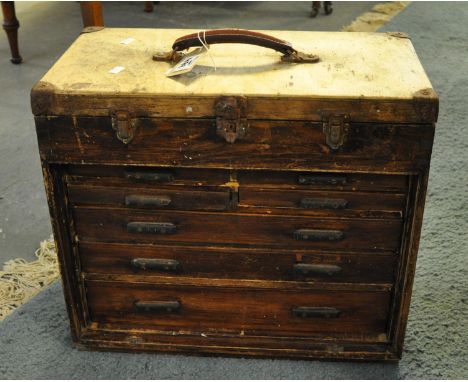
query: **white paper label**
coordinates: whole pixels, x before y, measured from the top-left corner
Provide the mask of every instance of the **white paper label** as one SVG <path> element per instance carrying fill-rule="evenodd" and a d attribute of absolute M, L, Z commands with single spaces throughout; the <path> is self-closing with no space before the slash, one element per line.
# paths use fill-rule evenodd
<path fill-rule="evenodd" d="M 124 70 L 126 68 L 122 66 L 117 66 L 113 68 L 108 72 L 111 74 L 117 74 Z"/>
<path fill-rule="evenodd" d="M 186 55 L 173 67 L 164 74 L 169 77 L 178 75 L 189 72 L 193 69 L 197 60 L 206 52 L 206 48 L 198 48 L 190 53 Z"/>
<path fill-rule="evenodd" d="M 131 37 L 130 37 L 128 38 L 127 38 L 121 41 L 120 44 L 126 45 L 130 44 L 135 41 L 135 39 Z"/>

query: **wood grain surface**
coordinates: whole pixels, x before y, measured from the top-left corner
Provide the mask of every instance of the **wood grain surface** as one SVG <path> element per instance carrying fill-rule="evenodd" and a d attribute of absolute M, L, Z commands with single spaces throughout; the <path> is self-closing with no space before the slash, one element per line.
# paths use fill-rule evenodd
<path fill-rule="evenodd" d="M 402 222 L 397 220 L 342 219 L 338 220 L 284 216 L 266 216 L 251 214 L 238 214 L 174 212 L 159 212 L 130 211 L 125 209 L 95 208 L 75 207 L 73 213 L 76 229 L 79 240 L 86 240 L 108 242 L 161 244 L 166 243 L 189 243 L 258 247 L 270 247 L 304 249 L 342 250 L 347 249 L 367 251 L 383 250 L 398 251 L 399 247 Z M 163 234 L 153 233 L 137 233 L 129 232 L 127 226 L 131 222 L 154 223 L 169 223 L 175 225 L 176 229 L 174 233 Z M 329 240 L 325 239 L 317 241 L 302 240 L 295 238 L 294 232 L 301 229 L 338 231 L 343 233 L 343 239 Z"/>
<path fill-rule="evenodd" d="M 302 282 L 307 281 L 350 283 L 390 284 L 394 282 L 398 257 L 388 252 L 374 253 L 370 254 L 357 252 L 337 253 L 314 250 L 267 250 L 246 248 L 240 249 L 225 247 L 218 248 L 206 246 L 202 248 L 190 246 L 141 245 L 92 242 L 80 242 L 79 247 L 80 260 L 83 272 L 105 274 L 132 275 L 142 280 L 157 276 L 218 279 L 298 281 Z M 176 260 L 180 265 L 177 270 L 134 269 L 131 263 L 133 259 L 163 259 Z M 337 272 L 302 272 L 295 269 L 296 264 L 308 264 L 327 265 L 339 268 Z"/>
<path fill-rule="evenodd" d="M 394 361 L 401 357 L 411 297 L 439 102 L 407 36 L 396 33 L 269 32 L 292 43 L 296 49 L 321 57 L 315 65 L 281 62 L 279 53 L 262 48 L 235 44 L 214 46 L 210 51 L 218 69 L 214 71 L 207 56 L 202 58 L 191 74 L 170 78 L 163 75 L 171 64 L 152 60 L 153 53 L 168 49 L 176 38 L 193 30 L 87 29 L 32 90 L 31 99 L 46 189 L 74 343 L 82 347 L 105 350 L 154 351 L 246 356 Z M 117 65 L 124 68 L 118 75 L 108 72 Z M 129 45 L 120 42 L 129 37 L 135 39 Z"/>
<path fill-rule="evenodd" d="M 344 336 L 349 332 L 378 335 L 385 332 L 390 299 L 388 293 L 365 293 L 326 291 L 322 292 L 298 291 L 290 292 L 286 290 L 278 291 L 247 289 L 225 288 L 207 288 L 183 285 L 133 284 L 129 283 L 123 284 L 109 282 L 87 281 L 88 304 L 92 321 L 113 324 L 117 327 L 119 323 L 130 324 L 134 327 L 153 327 L 163 330 L 181 330 L 215 332 L 239 333 L 243 330 L 247 334 L 254 335 L 267 334 L 272 331 L 280 335 L 294 335 L 307 336 L 307 332 L 319 332 Z M 180 301 L 181 308 L 176 312 L 135 312 L 134 305 L 136 301 L 152 302 L 157 301 Z M 295 317 L 292 313 L 292 309 L 299 306 L 336 308 L 340 311 L 339 317 L 332 318 L 316 317 Z"/>

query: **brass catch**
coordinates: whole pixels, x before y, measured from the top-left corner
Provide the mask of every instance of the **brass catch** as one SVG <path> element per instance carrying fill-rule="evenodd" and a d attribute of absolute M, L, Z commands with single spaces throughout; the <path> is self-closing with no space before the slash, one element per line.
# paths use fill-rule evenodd
<path fill-rule="evenodd" d="M 137 128 L 137 119 L 133 118 L 130 118 L 130 114 L 126 111 L 117 111 L 111 116 L 112 124 L 112 128 L 116 131 L 116 135 L 119 140 L 125 144 L 129 144 L 132 140 L 134 138 L 135 132 Z"/>
<path fill-rule="evenodd" d="M 343 146 L 346 141 L 349 129 L 349 117 L 346 113 L 341 115 L 330 115 L 325 117 L 323 121 L 323 131 L 325 135 L 327 145 L 332 149 L 336 150 Z"/>
<path fill-rule="evenodd" d="M 233 143 L 238 139 L 243 138 L 247 132 L 248 124 L 246 116 L 247 108 L 247 100 L 245 97 L 237 96 L 221 96 L 215 102 L 214 109 L 216 120 L 216 129 L 217 135 L 222 137 L 229 143 Z"/>

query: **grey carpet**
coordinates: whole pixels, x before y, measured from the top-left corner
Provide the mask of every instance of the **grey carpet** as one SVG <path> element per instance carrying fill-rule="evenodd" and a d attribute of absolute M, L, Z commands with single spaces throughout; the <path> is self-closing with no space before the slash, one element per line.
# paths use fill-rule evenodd
<path fill-rule="evenodd" d="M 468 220 L 467 215 L 468 156 L 467 149 L 468 140 L 466 102 L 468 98 L 467 54 L 468 38 L 468 3 L 413 3 L 386 26 L 385 30 L 400 30 L 410 34 L 417 51 L 441 98 L 440 116 L 436 135 L 418 266 L 403 359 L 399 364 L 353 363 L 196 357 L 159 354 L 98 353 L 74 350 L 71 346 L 66 315 L 60 286 L 58 282 L 16 311 L 0 325 L 0 378 L 88 378 L 195 379 L 248 379 L 271 378 L 335 379 L 438 378 L 468 378 L 468 321 L 467 298 L 468 294 L 467 259 Z"/>

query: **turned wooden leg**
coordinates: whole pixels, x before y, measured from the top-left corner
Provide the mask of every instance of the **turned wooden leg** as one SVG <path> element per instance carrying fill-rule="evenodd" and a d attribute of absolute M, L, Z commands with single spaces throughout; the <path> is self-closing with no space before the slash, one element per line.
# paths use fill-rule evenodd
<path fill-rule="evenodd" d="M 2 1 L 1 3 L 4 20 L 3 23 L 3 27 L 6 32 L 11 52 L 11 57 L 10 61 L 14 64 L 18 64 L 22 62 L 22 58 L 19 53 L 18 42 L 18 33 L 19 23 L 16 17 L 15 10 L 14 1 Z"/>
<path fill-rule="evenodd" d="M 104 26 L 102 7 L 101 1 L 81 1 L 80 4 L 83 23 L 83 27 L 96 26 Z"/>
<path fill-rule="evenodd" d="M 153 12 L 153 2 L 151 1 L 145 1 L 144 4 L 144 11 L 149 13 L 152 12 Z"/>
<path fill-rule="evenodd" d="M 310 16 L 312 17 L 316 17 L 318 13 L 321 6 L 321 2 L 319 1 L 313 1 L 312 4 L 312 8 Z"/>

